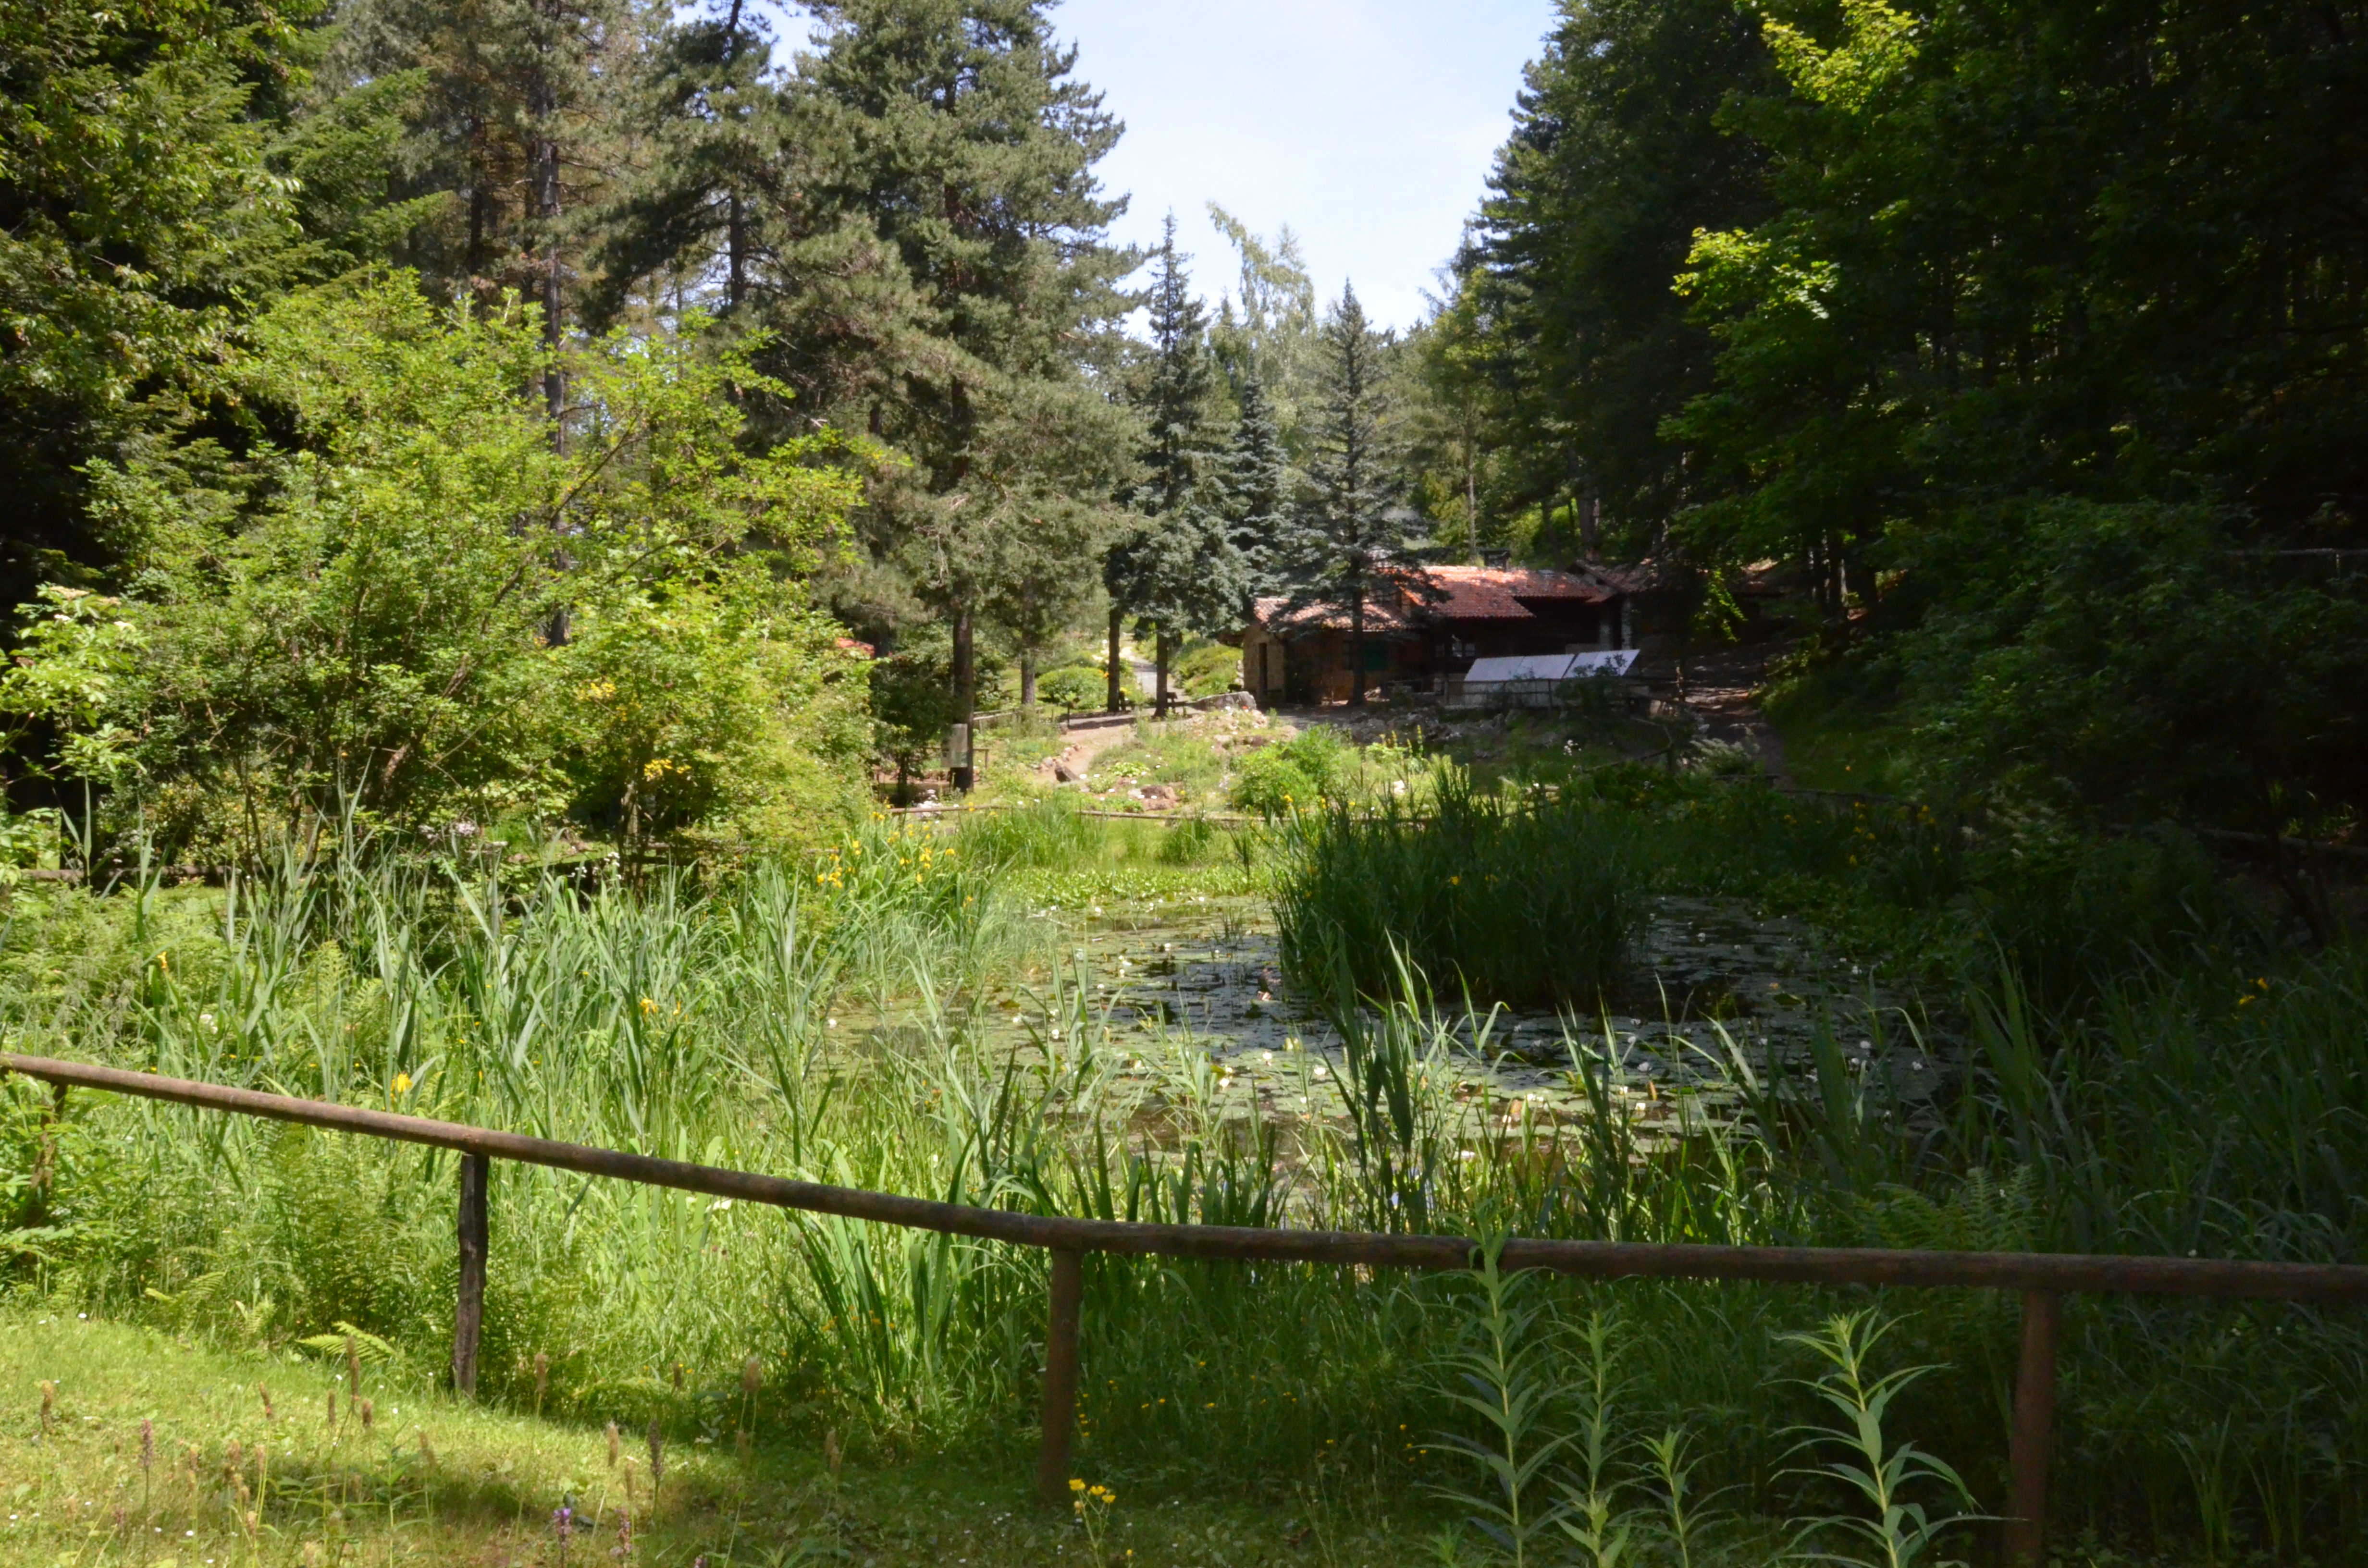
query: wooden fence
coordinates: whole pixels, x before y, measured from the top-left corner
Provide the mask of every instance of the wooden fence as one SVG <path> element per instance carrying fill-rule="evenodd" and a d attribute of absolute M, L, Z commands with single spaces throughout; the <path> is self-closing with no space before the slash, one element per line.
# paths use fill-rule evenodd
<path fill-rule="evenodd" d="M 1047 1249 L 1052 1261 L 1038 1491 L 1049 1504 L 1065 1503 L 1078 1375 L 1083 1256 L 1087 1253 L 1401 1268 L 1471 1268 L 1478 1244 L 1467 1237 L 1155 1224 L 1042 1216 L 965 1206 L 734 1171 L 399 1114 L 70 1062 L 0 1053 L 0 1068 L 57 1085 L 60 1103 L 73 1085 L 452 1150 L 461 1154 L 458 1224 L 460 1272 L 451 1372 L 458 1392 L 473 1394 L 489 1237 L 486 1198 L 490 1160 L 498 1158 L 789 1209 Z M 2056 1353 L 2061 1296 L 2069 1293 L 2143 1294 L 2214 1299 L 2368 1303 L 2368 1267 L 2148 1256 L 1662 1244 L 1509 1239 L 1500 1265 L 1594 1278 L 1667 1278 L 1843 1286 L 1975 1289 L 2019 1291 L 2022 1298 L 2021 1340 L 2009 1446 L 2012 1497 L 2003 1541 L 2009 1562 L 2044 1562 L 2044 1524 L 2054 1440 Z"/>

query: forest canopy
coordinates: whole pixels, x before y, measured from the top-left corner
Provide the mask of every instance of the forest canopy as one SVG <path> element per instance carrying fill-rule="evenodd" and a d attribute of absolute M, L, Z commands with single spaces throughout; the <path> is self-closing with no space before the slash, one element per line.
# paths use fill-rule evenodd
<path fill-rule="evenodd" d="M 1575 547 L 1679 562 L 1710 584 L 1749 567 L 1777 568 L 1816 598 L 1825 645 L 1910 716 L 1928 785 L 2110 818 L 2153 812 L 2246 826 L 2340 832 L 2368 798 L 2368 708 L 2351 669 L 2368 653 L 2361 574 L 2368 537 L 2362 165 L 2368 11 L 2356 5 L 2294 6 L 1998 0 L 1896 6 L 1880 0 L 1569 0 L 1530 82 L 1429 348 L 1434 380 L 1475 410 L 1490 528 L 1543 529 Z"/>
<path fill-rule="evenodd" d="M 1118 707 L 1125 632 L 1167 665 L 1184 641 L 1235 630 L 1262 595 L 1303 604 L 1412 562 L 1480 557 L 1635 567 L 1692 597 L 1696 638 L 1731 636 L 1748 580 L 1804 634 L 1787 679 L 1834 678 L 1896 725 L 1923 792 L 2012 811 L 2341 835 L 2368 799 L 2365 428 L 2363 7 L 2046 0 L 1564 0 L 1429 319 L 1402 335 L 1363 323 L 1352 289 L 1325 301 L 1290 230 L 1264 236 L 1213 205 L 1235 273 L 1111 240 L 1127 201 L 1096 173 L 1123 131 L 1041 0 L 838 0 L 803 10 L 791 45 L 757 6 L 404 0 L 173 0 L 116 8 L 0 0 L 0 596 L 27 608 L 6 697 L 15 803 L 97 792 L 199 845 L 335 797 L 408 828 L 553 812 L 605 832 L 738 840 L 825 773 L 851 803 L 869 764 L 907 774 L 999 690 L 1034 701 L 1040 667 L 1090 658 Z M 681 733 L 543 695 L 614 686 L 638 616 L 687 662 L 638 676 L 685 694 Z M 841 640 L 882 655 L 859 681 Z"/>

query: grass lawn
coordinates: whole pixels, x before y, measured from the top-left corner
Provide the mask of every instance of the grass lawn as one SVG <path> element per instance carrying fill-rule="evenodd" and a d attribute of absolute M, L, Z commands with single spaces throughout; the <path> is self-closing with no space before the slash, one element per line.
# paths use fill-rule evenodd
<path fill-rule="evenodd" d="M 360 1392 L 372 1417 L 367 1428 L 342 1395 L 342 1360 L 296 1352 L 223 1352 L 149 1328 L 89 1321 L 25 1304 L 0 1309 L 0 1563 L 244 1568 L 244 1564 L 550 1564 L 624 1561 L 651 1564 L 1030 1564 L 1096 1562 L 1095 1544 L 1078 1517 L 1041 1508 L 1030 1495 L 1034 1455 L 848 1455 L 834 1477 L 819 1437 L 764 1437 L 743 1460 L 733 1432 L 665 1451 L 655 1506 L 646 1440 L 625 1433 L 613 1452 L 607 1431 L 461 1404 L 414 1378 L 364 1364 Z M 1419 1523 L 1392 1528 L 1376 1480 L 1340 1475 L 1311 1492 L 1212 1499 L 1143 1495 L 1111 1477 L 1115 1501 L 1098 1514 L 1101 1562 L 1138 1564 L 1392 1564 L 1436 1555 Z M 552 1515 L 572 1499 L 574 1539 L 562 1542 Z"/>

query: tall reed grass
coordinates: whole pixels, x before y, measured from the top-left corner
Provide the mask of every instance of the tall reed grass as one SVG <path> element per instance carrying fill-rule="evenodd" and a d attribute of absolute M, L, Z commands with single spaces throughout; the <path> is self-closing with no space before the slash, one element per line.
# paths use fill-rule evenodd
<path fill-rule="evenodd" d="M 1395 953 L 1443 987 L 1459 987 L 1477 1003 L 1595 1008 L 1622 971 L 1645 908 L 1634 829 L 1622 818 L 1578 799 L 1525 802 L 1480 792 L 1463 776 L 1451 775 L 1419 809 L 1387 796 L 1372 806 L 1338 805 L 1294 813 L 1281 831 L 1282 858 L 1276 912 L 1285 970 L 1304 987 L 1342 977 L 1365 994 L 1391 987 Z"/>

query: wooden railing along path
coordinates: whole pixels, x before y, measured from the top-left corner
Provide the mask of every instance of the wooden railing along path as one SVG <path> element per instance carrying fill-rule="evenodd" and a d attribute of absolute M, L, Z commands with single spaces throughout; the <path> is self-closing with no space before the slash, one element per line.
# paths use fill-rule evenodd
<path fill-rule="evenodd" d="M 1083 1257 L 1087 1253 L 1451 1270 L 1473 1267 L 1478 1244 L 1465 1237 L 1139 1223 L 1021 1214 L 728 1170 L 405 1115 L 76 1062 L 0 1053 L 0 1068 L 55 1085 L 61 1107 L 71 1085 L 452 1150 L 461 1153 L 458 1232 L 461 1266 L 451 1371 L 458 1392 L 473 1394 L 488 1244 L 486 1190 L 491 1159 L 498 1158 L 789 1209 L 1048 1249 L 1052 1263 L 1038 1489 L 1048 1503 L 1064 1503 L 1076 1405 Z M 2143 1294 L 2216 1299 L 2368 1303 L 2368 1267 L 2149 1256 L 1635 1244 L 1512 1239 L 1504 1244 L 1500 1267 L 1598 1278 L 1666 1278 L 1842 1286 L 1977 1289 L 2021 1293 L 2021 1342 L 2010 1437 L 2011 1514 L 2005 1521 L 2005 1553 L 2014 1562 L 2040 1563 L 2055 1424 L 2055 1365 L 2060 1301 L 2065 1293 Z"/>

